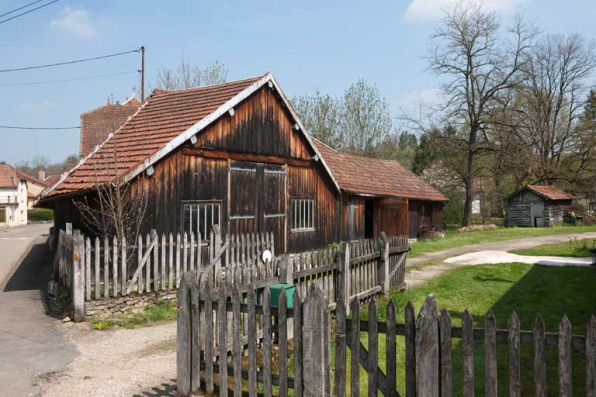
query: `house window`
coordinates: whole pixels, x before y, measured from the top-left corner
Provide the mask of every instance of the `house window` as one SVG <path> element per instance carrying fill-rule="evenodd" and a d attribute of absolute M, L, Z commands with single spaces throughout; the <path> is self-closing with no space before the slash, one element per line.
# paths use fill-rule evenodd
<path fill-rule="evenodd" d="M 314 199 L 291 199 L 291 231 L 314 231 Z"/>
<path fill-rule="evenodd" d="M 199 203 L 188 203 L 183 205 L 183 213 L 184 217 L 183 222 L 185 232 L 195 234 L 200 233 L 202 240 L 207 240 L 211 232 L 214 225 L 220 225 L 220 203 L 216 202 L 203 202 Z"/>

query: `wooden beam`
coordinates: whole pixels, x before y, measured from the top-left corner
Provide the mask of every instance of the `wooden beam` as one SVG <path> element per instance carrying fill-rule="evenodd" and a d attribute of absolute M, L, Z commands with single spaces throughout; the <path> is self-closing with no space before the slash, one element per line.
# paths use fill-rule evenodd
<path fill-rule="evenodd" d="M 308 160 L 275 156 L 252 154 L 248 153 L 228 152 L 230 151 L 202 148 L 198 148 L 185 146 L 183 149 L 183 154 L 189 156 L 198 156 L 206 158 L 245 161 L 275 164 L 282 165 L 288 165 L 302 167 L 310 167 L 314 164 L 314 160 Z"/>

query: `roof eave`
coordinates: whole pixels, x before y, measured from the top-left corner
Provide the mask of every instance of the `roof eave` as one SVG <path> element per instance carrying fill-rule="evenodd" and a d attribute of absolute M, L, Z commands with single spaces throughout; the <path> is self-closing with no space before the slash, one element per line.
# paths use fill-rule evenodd
<path fill-rule="evenodd" d="M 140 164 L 132 169 L 124 178 L 124 183 L 127 183 L 139 175 L 148 168 L 176 149 L 229 111 L 262 87 L 267 83 L 271 82 L 275 88 L 294 119 L 303 135 L 319 159 L 339 193 L 340 187 L 322 156 L 311 139 L 309 134 L 295 112 L 286 96 L 272 74 L 269 72 L 258 81 L 252 84 L 222 105 L 215 111 L 192 126 L 172 140 L 161 149 L 146 159 Z"/>

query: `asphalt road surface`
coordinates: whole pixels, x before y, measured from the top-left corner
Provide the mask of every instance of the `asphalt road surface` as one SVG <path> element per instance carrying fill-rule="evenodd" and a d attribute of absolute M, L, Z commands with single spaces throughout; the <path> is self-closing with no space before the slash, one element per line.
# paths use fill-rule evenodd
<path fill-rule="evenodd" d="M 0 229 L 0 396 L 35 396 L 39 394 L 39 389 L 36 385 L 36 379 L 40 375 L 64 370 L 68 364 L 78 355 L 76 348 L 70 343 L 64 340 L 56 326 L 60 320 L 46 315 L 44 295 L 51 271 L 50 254 L 47 247 L 47 240 L 50 224 L 24 226 L 8 229 Z"/>

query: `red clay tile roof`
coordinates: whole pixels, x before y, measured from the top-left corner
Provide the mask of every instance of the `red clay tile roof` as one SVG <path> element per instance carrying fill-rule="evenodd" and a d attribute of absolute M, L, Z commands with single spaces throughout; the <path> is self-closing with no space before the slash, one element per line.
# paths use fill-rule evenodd
<path fill-rule="evenodd" d="M 17 174 L 20 178 L 28 181 L 40 186 L 45 187 L 49 187 L 50 183 L 46 181 L 40 179 L 29 174 L 27 174 L 18 170 L 17 169 Z"/>
<path fill-rule="evenodd" d="M 116 134 L 79 166 L 70 173 L 65 180 L 47 194 L 47 197 L 71 193 L 78 190 L 92 188 L 95 183 L 112 182 L 116 174 L 114 163 L 114 158 L 118 159 L 118 169 L 121 176 L 125 175 L 186 130 L 209 115 L 249 86 L 263 78 L 258 77 L 216 85 L 176 91 L 154 90 L 136 115 L 124 124 Z"/>
<path fill-rule="evenodd" d="M 576 199 L 576 197 L 552 186 L 528 185 L 526 187 L 530 190 L 550 200 L 571 200 Z"/>
<path fill-rule="evenodd" d="M 17 182 L 16 171 L 13 167 L 7 164 L 0 164 L 0 188 L 13 188 L 17 186 Z"/>
<path fill-rule="evenodd" d="M 82 114 L 81 117 L 80 143 L 80 156 L 85 157 L 99 145 L 105 141 L 109 134 L 116 131 L 138 110 L 140 103 L 136 99 L 132 98 L 124 104 L 108 104 L 104 106 Z"/>
<path fill-rule="evenodd" d="M 47 177 L 46 176 L 45 182 L 49 185 L 47 186 L 52 186 L 60 180 L 61 175 L 51 175 Z"/>
<path fill-rule="evenodd" d="M 335 150 L 317 140 L 313 139 L 319 151 L 329 167 L 341 189 L 353 193 L 434 201 L 449 201 L 446 197 L 426 182 L 400 165 L 397 161 L 376 159 L 342 153 Z"/>

